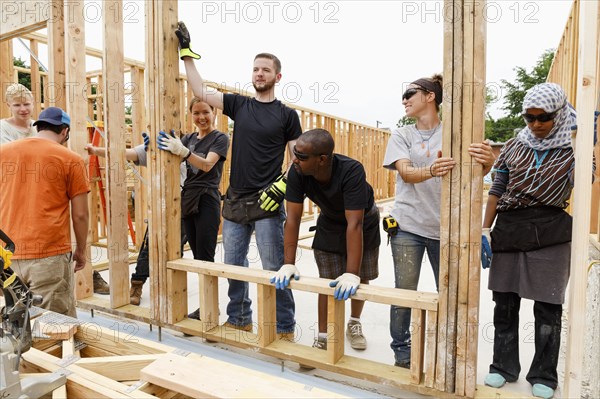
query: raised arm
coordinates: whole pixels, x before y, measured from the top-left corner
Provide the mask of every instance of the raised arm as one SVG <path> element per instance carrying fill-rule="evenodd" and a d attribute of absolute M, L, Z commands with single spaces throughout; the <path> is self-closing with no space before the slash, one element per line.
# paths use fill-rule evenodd
<path fill-rule="evenodd" d="M 188 83 L 192 89 L 194 96 L 199 98 L 215 108 L 223 109 L 223 93 L 216 90 L 209 90 L 206 86 L 194 63 L 194 59 L 200 59 L 200 56 L 191 50 L 191 37 L 189 32 L 183 22 L 178 22 L 178 28 L 175 32 L 179 41 L 180 53 L 180 57 L 184 62 Z"/>

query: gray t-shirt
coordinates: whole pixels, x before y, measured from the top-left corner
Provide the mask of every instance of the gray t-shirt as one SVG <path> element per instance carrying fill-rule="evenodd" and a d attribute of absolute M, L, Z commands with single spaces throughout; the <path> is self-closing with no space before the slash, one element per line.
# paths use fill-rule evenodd
<path fill-rule="evenodd" d="M 0 144 L 4 144 L 25 138 L 32 137 L 36 136 L 36 128 L 32 125 L 34 121 L 32 119 L 30 122 L 30 128 L 24 131 L 20 130 L 16 127 L 8 122 L 7 119 L 2 119 L 0 122 Z"/>
<path fill-rule="evenodd" d="M 439 240 L 440 234 L 440 224 L 441 178 L 432 178 L 420 183 L 406 183 L 397 172 L 395 200 L 391 214 L 396 220 L 401 230 L 427 238 Z M 430 166 L 437 157 L 437 153 L 442 149 L 442 129 L 441 124 L 434 129 L 427 131 L 418 131 L 414 125 L 409 125 L 393 130 L 385 154 L 383 165 L 386 169 L 396 170 L 395 165 L 396 161 L 403 159 L 409 159 L 414 167 Z"/>

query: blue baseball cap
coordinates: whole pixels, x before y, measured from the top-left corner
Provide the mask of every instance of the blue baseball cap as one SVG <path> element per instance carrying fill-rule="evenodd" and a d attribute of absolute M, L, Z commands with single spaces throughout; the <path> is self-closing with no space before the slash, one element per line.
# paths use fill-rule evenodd
<path fill-rule="evenodd" d="M 60 108 L 56 107 L 48 107 L 40 113 L 38 119 L 33 123 L 34 127 L 38 122 L 44 122 L 52 125 L 59 126 L 63 124 L 70 126 L 71 119 L 70 119 L 69 115 Z"/>

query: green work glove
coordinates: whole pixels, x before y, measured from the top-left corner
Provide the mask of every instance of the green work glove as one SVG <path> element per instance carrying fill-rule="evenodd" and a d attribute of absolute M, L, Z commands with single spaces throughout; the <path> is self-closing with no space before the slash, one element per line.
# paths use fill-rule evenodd
<path fill-rule="evenodd" d="M 281 174 L 272 184 L 262 191 L 259 201 L 261 203 L 260 208 L 267 211 L 276 211 L 279 207 L 283 200 L 286 192 L 287 180 L 284 174 Z"/>
<path fill-rule="evenodd" d="M 185 25 L 181 20 L 178 24 L 178 29 L 174 32 L 178 38 L 179 42 L 180 52 L 179 50 L 180 59 L 184 60 L 184 57 L 190 57 L 194 59 L 200 59 L 201 57 L 200 55 L 191 50 L 191 40 L 189 32 Z"/>

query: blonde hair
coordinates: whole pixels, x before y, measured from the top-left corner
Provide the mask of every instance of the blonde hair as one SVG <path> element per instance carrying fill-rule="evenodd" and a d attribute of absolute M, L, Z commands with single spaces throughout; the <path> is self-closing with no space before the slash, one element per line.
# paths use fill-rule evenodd
<path fill-rule="evenodd" d="M 7 103 L 19 98 L 29 98 L 33 101 L 33 96 L 31 91 L 23 85 L 18 83 L 14 83 L 9 85 L 5 93 L 5 100 Z"/>

